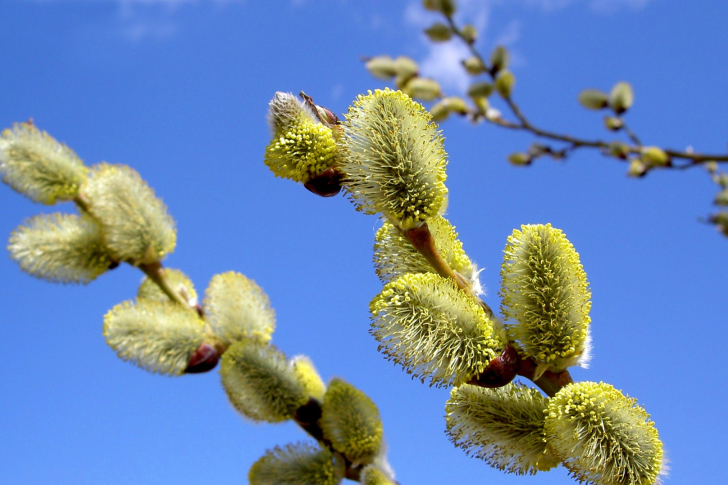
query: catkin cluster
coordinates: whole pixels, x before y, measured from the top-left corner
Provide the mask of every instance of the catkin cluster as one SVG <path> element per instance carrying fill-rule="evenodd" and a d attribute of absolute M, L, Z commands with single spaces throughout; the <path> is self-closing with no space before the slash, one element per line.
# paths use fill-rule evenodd
<path fill-rule="evenodd" d="M 162 267 L 161 260 L 175 248 L 175 226 L 165 207 L 137 172 L 125 165 L 99 164 L 88 169 L 70 149 L 27 122 L 0 134 L 0 173 L 7 184 L 39 203 L 73 200 L 80 214 L 56 214 L 34 217 L 12 233 L 8 250 L 24 271 L 49 281 L 87 283 L 122 262 L 138 267 L 146 274 L 134 299 L 116 305 L 104 316 L 103 333 L 106 341 L 122 360 L 129 361 L 150 372 L 172 376 L 209 371 L 221 360 L 220 377 L 230 402 L 239 413 L 253 421 L 276 422 L 294 420 L 317 439 L 319 444 L 301 443 L 270 450 L 250 468 L 249 481 L 253 484 L 339 484 L 344 476 L 360 475 L 365 483 L 395 484 L 384 454 L 382 422 L 375 404 L 363 393 L 341 379 L 333 379 L 327 388 L 309 358 L 302 356 L 288 358 L 271 343 L 276 317 L 265 292 L 253 281 L 236 271 L 214 275 L 201 301 L 191 279 L 180 270 Z M 279 130 L 288 130 L 289 138 L 281 136 L 278 148 L 269 150 L 266 160 L 290 170 L 304 170 L 311 174 L 327 165 L 328 128 L 315 123 L 309 110 L 282 96 L 274 104 L 287 115 Z M 284 164 L 286 156 L 304 161 L 295 166 Z M 290 151 L 292 139 L 303 140 L 301 146 Z M 304 153 L 306 145 L 320 151 Z M 315 132 L 304 133 L 313 126 Z"/>
<path fill-rule="evenodd" d="M 586 366 L 589 358 L 591 293 L 578 254 L 563 232 L 549 224 L 525 225 L 508 237 L 501 273 L 501 323 L 478 297 L 481 293 L 477 269 L 465 252 L 453 226 L 443 216 L 447 195 L 443 139 L 428 112 L 405 93 L 384 89 L 357 97 L 340 127 L 344 135 L 336 138 L 338 154 L 332 167 L 341 175 L 341 184 L 358 211 L 381 216 L 383 224 L 375 235 L 374 266 L 385 287 L 370 303 L 372 333 L 385 357 L 401 366 L 409 375 L 436 386 L 455 386 L 446 407 L 448 434 L 454 444 L 498 469 L 515 474 L 533 474 L 563 464 L 578 481 L 603 485 L 631 485 L 657 483 L 662 469 L 662 445 L 650 417 L 634 401 L 608 385 L 587 382 L 547 387 L 552 395 L 546 398 L 536 389 L 510 382 L 519 372 L 537 383 L 561 375 L 574 365 Z M 277 122 L 281 94 L 271 102 L 271 127 L 285 125 L 285 120 Z M 398 75 L 400 61 L 392 61 L 387 76 Z"/>

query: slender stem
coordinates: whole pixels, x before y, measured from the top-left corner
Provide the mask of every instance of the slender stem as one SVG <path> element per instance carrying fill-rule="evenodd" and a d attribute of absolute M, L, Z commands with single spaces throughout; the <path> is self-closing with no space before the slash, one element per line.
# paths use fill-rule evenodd
<path fill-rule="evenodd" d="M 454 280 L 458 287 L 472 296 L 481 306 L 487 314 L 489 318 L 493 318 L 494 314 L 491 308 L 474 294 L 470 285 L 464 278 L 452 270 L 436 248 L 434 239 L 426 223 L 420 227 L 411 229 L 403 232 L 405 236 L 410 242 L 430 264 L 440 276 Z"/>
<path fill-rule="evenodd" d="M 626 133 L 632 142 L 638 146 L 642 146 L 642 144 L 640 140 L 634 132 L 623 122 L 622 127 L 621 129 Z"/>
<path fill-rule="evenodd" d="M 175 290 L 170 286 L 169 282 L 164 274 L 161 262 L 155 262 L 153 263 L 141 264 L 137 267 L 142 271 L 173 301 L 178 303 L 194 311 L 198 311 L 193 307 L 191 307 L 187 301 Z"/>

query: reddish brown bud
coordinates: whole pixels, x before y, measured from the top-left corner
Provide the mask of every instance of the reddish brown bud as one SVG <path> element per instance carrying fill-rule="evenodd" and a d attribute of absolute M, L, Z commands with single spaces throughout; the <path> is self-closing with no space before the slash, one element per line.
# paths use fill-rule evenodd
<path fill-rule="evenodd" d="M 207 372 L 215 368 L 218 362 L 219 354 L 216 348 L 212 344 L 206 343 L 202 343 L 191 356 L 188 362 L 188 365 L 184 372 L 190 374 Z"/>
<path fill-rule="evenodd" d="M 468 383 L 488 388 L 496 388 L 504 386 L 512 381 L 518 373 L 520 363 L 520 359 L 517 351 L 513 346 L 508 344 L 499 356 L 492 360 L 486 369 L 479 375 L 469 381 Z"/>
<path fill-rule="evenodd" d="M 328 169 L 304 183 L 304 187 L 313 193 L 322 197 L 330 197 L 338 194 L 341 189 L 341 182 L 343 175 L 334 167 Z"/>

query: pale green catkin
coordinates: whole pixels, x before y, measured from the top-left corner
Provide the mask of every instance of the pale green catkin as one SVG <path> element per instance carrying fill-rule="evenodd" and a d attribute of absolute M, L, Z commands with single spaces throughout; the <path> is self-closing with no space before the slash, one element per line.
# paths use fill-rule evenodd
<path fill-rule="evenodd" d="M 579 382 L 565 386 L 550 401 L 545 425 L 546 437 L 550 447 L 561 460 L 572 476 L 580 482 L 599 485 L 651 485 L 659 482 L 663 472 L 663 447 L 654 424 L 642 407 L 637 404 L 636 399 L 627 397 L 608 383 Z"/>
<path fill-rule="evenodd" d="M 75 153 L 65 145 L 57 141 L 45 132 L 39 130 L 31 123 L 17 123 L 10 129 L 4 130 L 0 135 L 0 176 L 5 184 L 36 202 L 53 205 L 56 201 L 70 200 L 77 196 L 80 188 L 87 176 L 87 169 Z"/>
<path fill-rule="evenodd" d="M 280 422 L 293 418 L 297 409 L 308 401 L 310 397 L 306 385 L 290 363 L 286 360 L 285 355 L 272 345 L 246 339 L 232 344 L 223 355 L 220 373 L 223 386 L 231 403 L 241 414 L 255 421 Z"/>
<path fill-rule="evenodd" d="M 135 303 L 127 301 L 115 306 L 105 315 L 103 333 L 107 342 L 122 360 L 129 361 L 150 372 L 172 375 L 181 375 L 187 367 L 191 356 L 204 340 L 204 321 L 193 311 L 173 302 L 140 299 Z"/>
<path fill-rule="evenodd" d="M 125 165 L 112 165 L 103 163 L 93 167 L 87 183 L 81 192 L 88 201 L 90 212 L 101 224 L 105 241 L 117 261 L 126 261 L 133 264 L 152 263 L 160 261 L 175 249 L 176 233 L 173 220 L 167 212 L 167 208 L 135 170 Z"/>
<path fill-rule="evenodd" d="M 333 448 L 353 462 L 360 463 L 369 463 L 380 451 L 383 441 L 383 428 L 379 412 L 376 406 L 368 396 L 353 386 L 340 379 L 333 379 L 329 384 L 324 397 L 320 422 L 325 438 L 331 441 Z"/>
<path fill-rule="evenodd" d="M 337 475 L 333 460 L 333 454 L 327 449 L 318 447 L 308 443 L 297 443 L 275 448 L 267 451 L 265 455 L 255 462 L 249 471 L 248 478 L 250 485 L 336 485 L 341 483 L 341 477 Z"/>
<path fill-rule="evenodd" d="M 586 277 L 577 252 L 562 231 L 547 225 L 525 225 L 508 237 L 501 273 L 501 312 L 511 323 L 508 328 L 509 334 L 524 356 L 532 357 L 537 363 L 539 373 L 548 370 L 559 373 L 570 366 L 578 364 L 585 365 L 588 360 L 590 345 L 589 329 L 590 321 L 591 296 Z"/>
<path fill-rule="evenodd" d="M 87 284 L 106 271 L 113 262 L 103 242 L 99 225 L 89 217 L 56 213 L 56 214 L 34 216 L 11 233 L 8 246 L 11 258 L 19 264 L 22 270 L 36 277 L 54 282 Z"/>
<path fill-rule="evenodd" d="M 538 471 L 546 471 L 558 465 L 559 461 L 548 449 L 544 430 L 545 412 L 548 402 L 538 391 L 520 384 L 510 383 L 503 387 L 491 389 L 466 384 L 453 389 L 446 406 L 447 432 L 454 445 L 465 450 L 467 454 L 481 459 L 493 467 L 506 472 L 518 474 L 534 474 Z"/>
<path fill-rule="evenodd" d="M 385 89 L 371 92 L 366 96 L 359 96 L 349 110 L 344 125 L 347 153 L 340 166 L 345 175 L 344 184 L 358 210 L 371 214 L 380 213 L 393 223 L 404 229 L 417 227 L 445 210 L 448 189 L 444 186 L 447 155 L 443 147 L 443 139 L 427 110 L 402 92 Z"/>
<path fill-rule="evenodd" d="M 369 303 L 372 316 L 372 332 L 386 357 L 402 366 L 408 373 L 422 380 L 429 379 L 431 385 L 441 386 L 458 385 L 481 373 L 506 344 L 504 332 L 496 328 L 495 324 L 469 294 L 461 290 L 453 281 L 432 273 L 408 273 L 385 285 L 381 293 Z"/>
<path fill-rule="evenodd" d="M 208 322 L 214 335 L 226 346 L 243 339 L 256 339 L 262 342 L 269 342 L 275 327 L 275 315 L 267 295 L 255 282 L 236 272 L 227 272 L 213 276 L 205 294 L 204 307 Z"/>

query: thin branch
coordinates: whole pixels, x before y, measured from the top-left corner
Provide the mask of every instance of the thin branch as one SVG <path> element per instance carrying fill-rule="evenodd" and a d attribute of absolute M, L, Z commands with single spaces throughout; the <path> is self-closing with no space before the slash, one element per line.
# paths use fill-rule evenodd
<path fill-rule="evenodd" d="M 528 131 L 540 137 L 571 144 L 570 151 L 584 147 L 607 149 L 611 143 L 601 140 L 588 140 L 549 131 L 532 124 L 511 96 L 503 96 L 504 101 L 518 122 L 514 122 L 498 118 L 483 117 L 480 113 L 470 113 L 477 119 L 482 118 L 491 123 L 505 128 Z M 672 159 L 686 160 L 688 163 L 672 164 L 664 168 L 686 169 L 710 161 L 723 163 L 728 161 L 728 154 L 703 154 L 677 150 L 665 149 L 664 152 Z M 491 79 L 495 81 L 496 73 L 474 46 L 464 35 L 451 16 L 444 16 L 453 33 L 465 43 L 471 54 L 482 63 Z M 637 155 L 641 154 L 643 145 L 635 133 L 624 124 L 621 128 L 633 144 L 627 147 L 628 152 Z"/>

